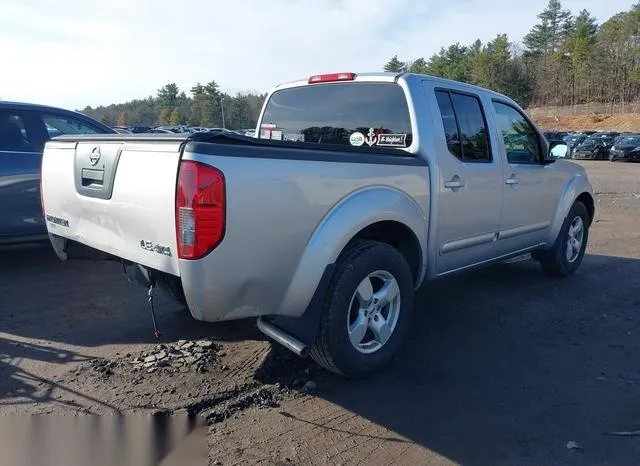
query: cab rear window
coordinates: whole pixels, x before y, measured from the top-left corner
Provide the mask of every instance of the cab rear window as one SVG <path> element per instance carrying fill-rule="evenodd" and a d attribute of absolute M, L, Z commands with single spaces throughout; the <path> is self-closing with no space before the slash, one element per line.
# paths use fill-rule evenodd
<path fill-rule="evenodd" d="M 343 145 L 359 147 L 403 148 L 412 143 L 412 133 L 408 107 L 404 91 L 399 85 L 392 83 L 364 83 L 352 82 L 343 83 L 319 84 L 280 90 L 273 93 L 266 107 L 259 134 L 259 138 L 322 144 Z"/>

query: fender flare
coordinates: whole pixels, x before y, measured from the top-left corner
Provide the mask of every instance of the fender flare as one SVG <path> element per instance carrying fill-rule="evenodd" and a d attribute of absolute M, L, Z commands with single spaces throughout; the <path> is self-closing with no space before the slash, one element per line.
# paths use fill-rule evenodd
<path fill-rule="evenodd" d="M 550 248 L 554 244 L 559 234 L 563 223 L 571 208 L 577 199 L 581 194 L 586 193 L 590 195 L 593 200 L 594 197 L 592 187 L 584 173 L 578 173 L 571 178 L 566 185 L 560 196 L 555 214 L 550 228 L 547 242 Z"/>
<path fill-rule="evenodd" d="M 316 227 L 307 244 L 283 299 L 279 314 L 298 317 L 305 312 L 319 284 L 328 265 L 334 264 L 345 247 L 358 233 L 368 226 L 381 221 L 396 221 L 408 227 L 419 241 L 423 255 L 419 283 L 424 276 L 427 239 L 427 222 L 428 214 L 407 194 L 397 189 L 387 186 L 370 186 L 351 193 L 333 206 Z"/>

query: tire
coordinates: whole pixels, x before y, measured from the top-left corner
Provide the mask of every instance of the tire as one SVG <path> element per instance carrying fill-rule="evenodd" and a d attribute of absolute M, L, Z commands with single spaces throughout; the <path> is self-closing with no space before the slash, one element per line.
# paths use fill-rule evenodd
<path fill-rule="evenodd" d="M 412 273 L 404 257 L 394 248 L 386 243 L 358 240 L 348 247 L 339 258 L 324 301 L 316 340 L 309 354 L 319 365 L 332 372 L 349 377 L 362 377 L 374 374 L 390 363 L 401 347 L 409 328 L 414 298 Z M 397 292 L 389 295 L 398 297 L 377 311 L 375 300 L 383 296 L 377 286 L 384 286 L 393 289 L 393 279 L 397 285 Z M 390 335 L 386 340 L 383 335 L 389 333 L 378 327 L 380 322 L 387 322 Z M 349 329 L 350 324 L 354 331 L 351 339 Z M 362 284 L 363 293 L 356 292 Z M 363 284 L 366 280 L 372 288 Z M 378 329 L 374 334 L 372 328 Z"/>
<path fill-rule="evenodd" d="M 573 274 L 579 267 L 583 259 L 588 240 L 589 226 L 589 215 L 586 207 L 581 201 L 576 201 L 573 205 L 563 223 L 562 227 L 554 245 L 550 250 L 540 250 L 533 252 L 532 257 L 539 262 L 544 272 L 552 276 L 564 277 Z M 579 248 L 573 247 L 572 249 L 571 260 L 568 256 L 570 230 L 578 222 L 582 223 L 582 237 Z"/>

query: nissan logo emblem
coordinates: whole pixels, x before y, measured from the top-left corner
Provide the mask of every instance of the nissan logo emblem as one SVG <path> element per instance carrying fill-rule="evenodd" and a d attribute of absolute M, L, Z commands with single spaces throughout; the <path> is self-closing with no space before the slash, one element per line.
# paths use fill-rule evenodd
<path fill-rule="evenodd" d="M 101 157 L 101 154 L 100 149 L 98 146 L 94 147 L 89 155 L 89 160 L 92 166 L 95 166 L 99 161 Z"/>

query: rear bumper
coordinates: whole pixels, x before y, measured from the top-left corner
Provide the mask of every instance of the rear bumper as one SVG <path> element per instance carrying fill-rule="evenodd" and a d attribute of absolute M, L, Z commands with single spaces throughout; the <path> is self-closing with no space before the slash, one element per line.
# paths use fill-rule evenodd
<path fill-rule="evenodd" d="M 92 260 L 107 261 L 122 262 L 122 259 L 110 254 L 91 247 L 70 239 L 49 233 L 49 240 L 57 256 L 62 260 Z"/>

